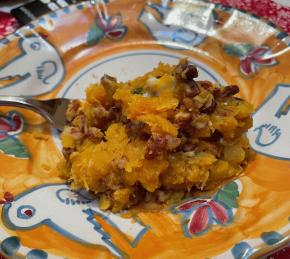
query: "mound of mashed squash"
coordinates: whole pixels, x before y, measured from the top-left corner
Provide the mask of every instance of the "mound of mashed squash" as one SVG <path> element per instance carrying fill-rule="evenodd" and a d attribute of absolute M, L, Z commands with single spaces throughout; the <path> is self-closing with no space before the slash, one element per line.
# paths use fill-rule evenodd
<path fill-rule="evenodd" d="M 226 179 L 239 175 L 253 158 L 254 154 L 244 133 L 253 125 L 251 115 L 253 108 L 251 104 L 235 96 L 239 92 L 239 88 L 233 84 L 223 87 L 207 81 L 196 81 L 198 74 L 197 68 L 184 59 L 174 66 L 161 63 L 153 71 L 126 83 L 118 82 L 116 78 L 107 75 L 103 76 L 99 84 L 89 86 L 86 91 L 86 100 L 73 100 L 67 111 L 68 124 L 65 128 L 61 137 L 65 161 L 62 165 L 62 176 L 72 182 L 72 186 L 76 188 L 84 188 L 96 194 L 99 198 L 101 208 L 116 211 L 128 208 L 142 201 L 170 202 L 175 197 L 182 197 L 197 190 L 204 190 L 214 188 Z"/>

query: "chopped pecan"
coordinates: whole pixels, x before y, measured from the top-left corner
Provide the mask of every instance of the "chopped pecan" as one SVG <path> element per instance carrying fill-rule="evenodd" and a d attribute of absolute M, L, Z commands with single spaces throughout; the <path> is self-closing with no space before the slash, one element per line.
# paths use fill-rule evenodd
<path fill-rule="evenodd" d="M 131 200 L 132 204 L 136 204 L 145 199 L 146 191 L 141 184 L 137 182 L 134 187 L 134 191 L 132 196 L 130 198 L 130 202 Z"/>
<path fill-rule="evenodd" d="M 211 135 L 210 137 L 204 139 L 207 141 L 212 142 L 216 142 L 220 140 L 223 136 L 222 133 L 217 130 L 215 130 Z"/>
<path fill-rule="evenodd" d="M 120 104 L 115 103 L 114 106 L 109 109 L 109 119 L 111 120 L 115 120 L 116 122 L 120 122 L 125 124 L 128 123 L 129 120 L 127 118 L 122 112 L 122 109 Z"/>
<path fill-rule="evenodd" d="M 107 97 L 110 102 L 113 100 L 113 96 L 115 92 L 115 84 L 117 81 L 118 80 L 114 77 L 110 76 L 106 74 L 101 78 L 101 83 L 105 89 L 106 91 Z"/>
<path fill-rule="evenodd" d="M 93 107 L 92 112 L 93 110 L 93 117 L 92 122 L 94 127 L 95 126 L 102 129 L 106 126 L 108 121 L 111 119 L 110 116 L 110 112 L 103 107 L 103 106 L 99 104 L 98 106 Z"/>
<path fill-rule="evenodd" d="M 182 148 L 182 151 L 185 152 L 189 152 L 194 151 L 197 147 L 197 145 L 192 143 L 185 143 Z"/>
<path fill-rule="evenodd" d="M 72 100 L 69 105 L 66 112 L 66 117 L 68 121 L 72 121 L 78 114 L 78 110 L 81 104 L 79 100 Z"/>
<path fill-rule="evenodd" d="M 78 126 L 81 131 L 85 134 L 87 134 L 89 125 L 87 124 L 89 124 L 87 119 L 85 115 L 83 114 L 81 114 L 78 116 L 79 120 L 79 124 Z"/>
<path fill-rule="evenodd" d="M 184 95 L 187 97 L 192 98 L 199 94 L 200 92 L 200 90 L 196 82 L 194 81 L 191 81 L 187 82 L 187 83 L 184 88 Z"/>
<path fill-rule="evenodd" d="M 148 125 L 142 122 L 138 121 L 131 121 L 126 124 L 126 132 L 130 139 L 133 139 L 138 137 L 142 139 L 147 140 L 150 138 L 150 129 Z"/>
<path fill-rule="evenodd" d="M 203 81 L 198 81 L 199 85 L 205 89 L 207 89 L 211 87 L 212 85 L 213 84 L 209 81 L 205 80 Z"/>
<path fill-rule="evenodd" d="M 147 143 L 147 146 L 145 154 L 145 159 L 150 160 L 152 160 L 158 157 L 163 154 L 166 149 L 166 146 L 167 142 L 165 136 L 159 135 L 155 134 L 157 135 L 152 135 L 149 139 Z"/>
<path fill-rule="evenodd" d="M 95 127 L 90 127 L 89 126 L 87 135 L 89 139 L 95 142 L 100 141 L 103 137 L 104 135 L 101 130 Z"/>
<path fill-rule="evenodd" d="M 174 120 L 177 125 L 181 128 L 186 126 L 191 120 L 192 116 L 191 114 L 187 112 L 181 112 L 183 111 L 179 112 L 178 112 L 175 116 Z"/>
<path fill-rule="evenodd" d="M 235 85 L 231 85 L 227 86 L 223 88 L 221 93 L 219 97 L 224 98 L 229 96 L 234 95 L 238 93 L 239 93 L 239 87 Z"/>
<path fill-rule="evenodd" d="M 179 63 L 175 68 L 174 73 L 177 79 L 181 80 L 182 81 L 191 81 L 195 78 L 198 77 L 198 72 L 196 66 L 189 64 L 187 59 L 182 59 Z"/>
<path fill-rule="evenodd" d="M 216 144 L 212 143 L 207 143 L 207 147 L 205 151 L 209 153 L 210 153 L 216 157 L 220 157 L 221 151 L 221 150 Z"/>
<path fill-rule="evenodd" d="M 170 151 L 175 150 L 181 143 L 181 138 L 174 137 L 170 135 L 166 135 L 166 149 Z"/>
<path fill-rule="evenodd" d="M 79 141 L 83 139 L 84 135 L 84 134 L 80 128 L 75 127 L 71 127 L 70 129 L 70 133 L 73 139 L 77 141 Z"/>
<path fill-rule="evenodd" d="M 116 83 L 117 81 L 117 79 L 116 78 L 106 74 L 101 78 L 101 84 L 105 85 L 109 84 L 109 86 L 112 82 Z"/>
<path fill-rule="evenodd" d="M 194 101 L 190 98 L 186 97 L 182 100 L 184 106 L 188 111 L 192 111 L 195 107 Z"/>
<path fill-rule="evenodd" d="M 128 161 L 126 157 L 125 156 L 121 156 L 123 157 L 115 159 L 111 162 L 112 167 L 116 169 L 120 170 L 124 169 L 126 162 Z"/>
<path fill-rule="evenodd" d="M 98 105 L 98 106 L 93 107 L 93 113 L 96 118 L 105 118 L 109 116 L 109 111 L 106 110 L 102 105 Z"/>
<path fill-rule="evenodd" d="M 193 80 L 193 79 L 198 77 L 198 71 L 196 67 L 197 66 L 191 65 L 187 65 L 187 66 L 184 72 L 187 80 Z"/>
<path fill-rule="evenodd" d="M 210 114 L 212 114 L 215 110 L 217 106 L 217 103 L 213 98 L 209 106 L 206 107 L 206 106 L 201 107 L 200 110 L 201 113 Z"/>
<path fill-rule="evenodd" d="M 183 73 L 183 72 L 186 68 L 188 64 L 188 60 L 186 59 L 181 59 L 178 65 L 175 66 L 174 73 L 175 77 L 180 80 L 184 80 L 185 79 Z"/>
<path fill-rule="evenodd" d="M 215 98 L 218 98 L 221 94 L 222 90 L 221 92 L 221 88 L 215 88 L 212 93 Z"/>

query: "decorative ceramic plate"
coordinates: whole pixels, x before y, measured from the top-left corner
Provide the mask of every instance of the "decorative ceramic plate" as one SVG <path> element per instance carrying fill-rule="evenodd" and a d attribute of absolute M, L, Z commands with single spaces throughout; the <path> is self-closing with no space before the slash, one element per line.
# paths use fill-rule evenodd
<path fill-rule="evenodd" d="M 240 178 L 225 184 L 205 198 L 193 198 L 162 211 L 140 211 L 135 213 L 133 218 L 101 211 L 91 204 L 96 202 L 83 192 L 72 192 L 58 176 L 57 165 L 62 156 L 57 134 L 36 114 L 11 107 L 1 108 L 0 127 L 0 193 L 2 208 L 0 226 L 1 253 L 8 257 L 43 258 L 108 258 L 112 257 L 153 258 L 243 258 L 265 252 L 287 240 L 290 232 L 290 187 L 289 183 L 290 171 L 289 165 L 290 155 L 290 38 L 271 24 L 243 12 L 201 1 L 168 1 L 118 0 L 100 2 L 93 7 L 85 3 L 61 9 L 26 26 L 0 42 L 0 95 L 13 95 L 32 96 L 43 99 L 57 97 L 84 98 L 84 90 L 90 83 L 98 81 L 105 72 L 122 80 L 127 80 L 149 71 L 161 61 L 175 65 L 181 57 L 186 57 L 200 69 L 199 78 L 223 84 L 238 84 L 241 90 L 240 96 L 251 102 L 256 108 L 253 127 L 248 134 L 252 145 L 259 155 Z"/>

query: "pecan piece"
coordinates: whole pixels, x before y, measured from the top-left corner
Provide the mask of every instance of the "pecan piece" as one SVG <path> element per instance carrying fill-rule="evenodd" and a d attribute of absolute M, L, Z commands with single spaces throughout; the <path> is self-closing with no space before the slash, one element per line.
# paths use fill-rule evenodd
<path fill-rule="evenodd" d="M 101 78 L 101 83 L 105 89 L 107 96 L 108 100 L 111 102 L 113 100 L 113 96 L 115 92 L 115 84 L 117 81 L 118 80 L 114 77 L 110 76 L 106 74 Z"/>
<path fill-rule="evenodd" d="M 192 143 L 188 143 L 184 144 L 184 146 L 182 147 L 182 151 L 185 152 L 189 152 L 194 151 L 197 147 L 197 145 Z"/>
<path fill-rule="evenodd" d="M 210 137 L 204 139 L 207 141 L 212 142 L 216 142 L 220 140 L 223 136 L 221 132 L 217 130 L 215 130 L 211 135 Z"/>
<path fill-rule="evenodd" d="M 163 154 L 166 149 L 166 146 L 167 142 L 165 136 L 159 135 L 155 134 L 157 135 L 152 135 L 149 139 L 147 143 L 147 146 L 145 154 L 145 159 L 150 160 L 152 160 L 158 157 Z"/>
<path fill-rule="evenodd" d="M 187 80 L 192 81 L 190 80 L 194 80 L 193 79 L 198 77 L 198 71 L 196 67 L 197 66 L 191 65 L 187 65 L 187 66 L 184 72 Z"/>
<path fill-rule="evenodd" d="M 177 125 L 181 128 L 186 126 L 187 125 L 188 125 L 191 120 L 192 116 L 191 114 L 187 112 L 181 112 L 183 111 L 179 112 L 175 115 L 175 116 L 174 120 Z"/>
<path fill-rule="evenodd" d="M 199 85 L 205 89 L 207 89 L 211 87 L 212 85 L 213 84 L 209 81 L 205 80 L 203 81 L 198 81 Z"/>
<path fill-rule="evenodd" d="M 68 121 L 72 121 L 78 114 L 78 110 L 81 104 L 79 100 L 72 100 L 69 105 L 66 112 L 66 117 Z"/>
<path fill-rule="evenodd" d="M 87 134 L 88 138 L 94 142 L 96 142 L 100 141 L 103 137 L 104 135 L 101 130 L 95 127 L 89 127 L 88 130 Z"/>
<path fill-rule="evenodd" d="M 217 103 L 213 98 L 209 106 L 206 107 L 206 106 L 201 107 L 200 110 L 201 113 L 210 114 L 212 114 L 215 110 L 217 106 Z"/>
<path fill-rule="evenodd" d="M 222 93 L 220 95 L 221 98 L 223 98 L 233 95 L 237 94 L 239 91 L 239 87 L 235 85 L 231 85 L 227 86 L 222 89 Z"/>
<path fill-rule="evenodd" d="M 176 78 L 182 81 L 191 81 L 195 78 L 198 77 L 198 71 L 196 67 L 196 66 L 189 64 L 187 59 L 182 59 L 177 66 L 176 66 L 174 71 Z"/>
<path fill-rule="evenodd" d="M 102 105 L 98 105 L 98 106 L 93 107 L 92 112 L 93 110 L 93 117 L 94 115 L 92 122 L 93 126 L 95 126 L 102 129 L 105 127 L 110 119 L 111 114 L 110 113 L 109 111 L 105 109 Z M 86 131 L 85 133 L 87 133 Z"/>
<path fill-rule="evenodd" d="M 170 135 L 166 135 L 166 149 L 170 151 L 175 150 L 181 143 L 181 138 L 174 137 Z"/>
<path fill-rule="evenodd" d="M 73 139 L 77 141 L 79 141 L 83 139 L 84 135 L 84 134 L 81 130 L 80 128 L 74 127 L 70 127 L 70 133 Z"/>
<path fill-rule="evenodd" d="M 133 139 L 139 137 L 140 139 L 147 140 L 150 138 L 150 129 L 147 124 L 144 123 L 139 121 L 131 121 L 126 124 L 126 132 L 130 139 Z"/>
<path fill-rule="evenodd" d="M 184 95 L 187 97 L 192 98 L 196 96 L 200 93 L 200 90 L 197 83 L 194 81 L 190 81 L 186 83 L 188 84 L 184 87 Z"/>

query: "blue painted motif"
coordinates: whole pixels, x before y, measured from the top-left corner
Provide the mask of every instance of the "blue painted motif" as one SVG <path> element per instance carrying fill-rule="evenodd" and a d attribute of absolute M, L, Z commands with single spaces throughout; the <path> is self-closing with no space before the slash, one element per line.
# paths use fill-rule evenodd
<path fill-rule="evenodd" d="M 82 4 L 80 4 L 75 7 L 79 10 L 82 10 L 84 7 L 84 5 Z"/>
<path fill-rule="evenodd" d="M 274 158 L 284 160 L 290 160 L 289 143 L 290 126 L 289 122 L 290 116 L 290 107 L 289 103 L 290 97 L 290 84 L 278 84 L 273 91 L 265 100 L 262 104 L 256 111 L 253 116 L 254 122 L 253 128 L 249 130 L 248 136 L 250 138 L 253 149 L 258 153 Z"/>
<path fill-rule="evenodd" d="M 14 31 L 16 32 L 13 32 L 13 35 L 16 37 L 21 37 L 22 35 L 22 33 L 18 31 Z"/>
<path fill-rule="evenodd" d="M 35 28 L 35 25 L 32 23 L 30 23 L 26 25 L 28 27 L 26 28 L 33 29 Z"/>
<path fill-rule="evenodd" d="M 11 256 L 15 254 L 16 254 L 20 247 L 20 241 L 18 237 L 14 236 L 4 239 L 2 243 L 1 244 L 1 249 L 5 254 L 6 255 Z"/>
<path fill-rule="evenodd" d="M 231 249 L 231 252 L 235 259 L 248 259 L 253 253 L 253 248 L 246 242 L 241 242 L 237 244 Z"/>
<path fill-rule="evenodd" d="M 178 9 L 173 9 L 166 5 L 160 5 L 151 3 L 147 3 L 147 7 L 143 9 L 139 17 L 139 19 L 145 26 L 154 38 L 163 45 L 169 48 L 178 49 L 187 49 L 198 45 L 205 40 L 207 36 L 205 32 L 204 34 L 191 30 L 181 26 L 173 25 L 164 23 L 164 22 L 170 13 L 178 11 Z M 214 25 L 214 16 L 215 15 L 211 14 L 208 19 L 208 27 L 204 30 L 210 30 Z M 150 9 L 157 11 L 160 17 L 160 20 L 157 20 L 154 15 L 150 11 Z M 183 17 L 187 15 L 188 19 L 195 18 L 191 13 L 184 13 Z"/>
<path fill-rule="evenodd" d="M 39 18 L 37 21 L 38 24 L 45 24 L 46 23 L 46 19 L 44 18 Z"/>
<path fill-rule="evenodd" d="M 96 213 L 90 209 L 83 210 L 83 211 L 86 215 L 87 213 L 87 221 L 89 221 L 93 226 L 96 232 L 100 233 L 102 236 L 102 240 L 107 244 L 120 256 L 124 255 L 123 254 L 123 252 L 116 246 L 110 241 L 110 235 L 106 233 L 106 232 L 102 230 L 102 226 L 96 221 L 95 216 Z"/>
<path fill-rule="evenodd" d="M 279 32 L 278 34 L 277 32 L 276 38 L 280 40 L 281 40 L 287 37 L 288 35 L 288 33 L 284 32 Z"/>
<path fill-rule="evenodd" d="M 33 206 L 29 205 L 24 205 L 20 206 L 17 210 L 17 217 L 23 219 L 29 219 L 35 215 L 36 211 L 36 210 Z M 24 213 L 28 211 L 29 211 L 29 213 Z"/>
<path fill-rule="evenodd" d="M 30 251 L 29 251 L 26 256 L 25 259 L 46 259 L 48 258 L 48 254 L 44 251 L 42 250 L 34 249 Z"/>
<path fill-rule="evenodd" d="M 62 9 L 63 13 L 67 14 L 70 13 L 70 8 L 69 7 L 65 7 Z"/>
<path fill-rule="evenodd" d="M 265 244 L 270 245 L 274 245 L 274 244 L 278 243 L 284 239 L 284 237 L 280 234 L 278 232 L 272 231 L 270 232 L 264 232 L 261 234 L 261 238 Z"/>
<path fill-rule="evenodd" d="M 93 201 L 90 197 L 82 195 L 81 192 L 73 191 L 71 189 L 67 188 L 64 188 L 57 190 L 56 195 L 60 202 L 64 203 L 67 205 L 84 204 L 88 204 L 92 202 Z M 67 193 L 76 194 L 76 197 L 74 198 L 66 198 L 67 194 Z"/>
<path fill-rule="evenodd" d="M 47 15 L 51 18 L 57 18 L 58 17 L 57 12 L 52 12 Z"/>
<path fill-rule="evenodd" d="M 289 96 L 283 101 L 285 102 L 282 102 L 281 106 L 280 106 L 275 114 L 276 117 L 280 119 L 282 115 L 283 116 L 286 116 L 290 110 L 290 93 Z"/>
<path fill-rule="evenodd" d="M 254 129 L 254 132 L 257 132 L 257 136 L 255 140 L 255 143 L 259 146 L 264 147 L 269 146 L 275 143 L 280 137 L 282 133 L 281 134 L 281 129 L 278 127 L 270 123 L 268 124 L 263 124 L 259 126 Z M 267 142 L 265 142 L 261 139 L 266 135 L 264 134 L 270 134 L 268 135 L 272 136 L 267 138 Z M 268 133 L 265 133 L 266 132 Z"/>
<path fill-rule="evenodd" d="M 0 90 L 0 94 L 11 94 L 11 90 L 7 87 L 14 87 L 14 91 L 19 95 L 30 96 L 31 94 L 38 95 L 46 93 L 52 90 L 63 80 L 65 73 L 65 68 L 59 54 L 53 46 L 38 35 L 30 35 L 19 39 L 18 43 L 21 54 L 13 58 L 2 66 L 0 69 L 0 80 L 13 79 L 13 81 L 2 86 Z M 47 60 L 47 54 L 49 54 L 50 60 Z M 33 86 L 35 85 L 39 86 L 36 88 Z M 28 62 L 30 66 L 27 66 Z"/>
<path fill-rule="evenodd" d="M 9 43 L 10 41 L 9 42 L 8 38 L 2 38 L 4 39 L 0 39 L 0 43 L 5 45 Z"/>
<path fill-rule="evenodd" d="M 139 221 L 133 222 L 132 219 L 126 219 L 118 215 L 102 211 L 98 207 L 96 199 L 92 200 L 90 194 L 84 191 L 71 191 L 67 185 L 61 184 L 49 184 L 36 187 L 21 194 L 15 198 L 14 202 L 3 206 L 2 214 L 3 222 L 9 228 L 15 230 L 33 229 L 42 225 L 46 225 L 66 237 L 81 243 L 100 246 L 101 245 L 106 247 L 114 254 L 118 256 L 123 255 L 122 251 L 112 242 L 109 234 L 104 231 L 102 227 L 97 221 L 93 215 L 97 215 L 101 217 L 110 225 L 116 229 L 132 247 L 135 247 L 143 235 L 147 232 L 147 228 Z M 41 203 L 45 200 L 49 200 L 53 210 Z M 133 241 L 130 241 L 127 235 L 133 238 Z"/>
<path fill-rule="evenodd" d="M 38 79 L 42 81 L 43 84 L 50 84 L 50 82 L 48 80 L 52 77 L 57 73 L 57 65 L 55 61 L 51 60 L 48 60 L 43 62 L 38 66 L 37 66 L 36 70 Z"/>

